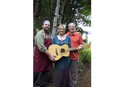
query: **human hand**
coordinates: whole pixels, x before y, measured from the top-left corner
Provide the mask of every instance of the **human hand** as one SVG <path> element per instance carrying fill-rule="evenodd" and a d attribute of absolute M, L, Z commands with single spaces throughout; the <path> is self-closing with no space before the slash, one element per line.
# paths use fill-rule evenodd
<path fill-rule="evenodd" d="M 83 46 L 85 45 L 79 45 L 78 48 L 79 50 L 83 49 Z"/>
<path fill-rule="evenodd" d="M 55 55 L 51 54 L 50 53 L 49 58 L 51 61 L 55 61 Z"/>

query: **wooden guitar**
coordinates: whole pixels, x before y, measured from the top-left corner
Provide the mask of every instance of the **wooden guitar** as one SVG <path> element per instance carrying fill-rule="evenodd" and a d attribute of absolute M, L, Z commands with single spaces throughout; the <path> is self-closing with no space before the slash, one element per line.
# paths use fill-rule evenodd
<path fill-rule="evenodd" d="M 62 56 L 68 57 L 70 55 L 70 51 L 77 50 L 79 50 L 79 48 L 69 48 L 67 44 L 65 44 L 61 46 L 60 46 L 56 44 L 53 44 L 49 46 L 48 50 L 51 54 L 55 55 L 55 61 L 59 60 Z M 88 45 L 84 45 L 83 48 L 86 48 L 87 46 Z"/>

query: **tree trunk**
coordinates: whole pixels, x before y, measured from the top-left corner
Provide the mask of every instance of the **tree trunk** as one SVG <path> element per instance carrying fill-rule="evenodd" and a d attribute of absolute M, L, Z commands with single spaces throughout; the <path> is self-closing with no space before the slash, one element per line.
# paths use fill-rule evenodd
<path fill-rule="evenodd" d="M 39 8 L 40 10 L 39 5 L 40 5 L 39 0 L 36 0 L 35 3 L 34 14 L 34 18 L 37 18 L 38 16 Z"/>
<path fill-rule="evenodd" d="M 63 0 L 61 4 L 60 10 L 59 14 L 60 12 L 59 21 L 58 19 L 58 24 L 60 24 L 63 16 L 65 4 L 67 1 L 68 0 Z"/>
<path fill-rule="evenodd" d="M 54 37 L 57 33 L 57 27 L 59 18 L 59 14 L 60 4 L 60 0 L 57 0 L 57 5 L 56 6 L 55 13 L 53 21 L 53 27 L 52 34 Z"/>

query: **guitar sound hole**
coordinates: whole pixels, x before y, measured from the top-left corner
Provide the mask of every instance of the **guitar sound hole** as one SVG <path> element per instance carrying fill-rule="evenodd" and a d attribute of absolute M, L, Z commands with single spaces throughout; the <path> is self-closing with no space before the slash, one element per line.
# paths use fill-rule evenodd
<path fill-rule="evenodd" d="M 61 49 L 61 53 L 65 53 L 65 50 L 63 49 Z"/>

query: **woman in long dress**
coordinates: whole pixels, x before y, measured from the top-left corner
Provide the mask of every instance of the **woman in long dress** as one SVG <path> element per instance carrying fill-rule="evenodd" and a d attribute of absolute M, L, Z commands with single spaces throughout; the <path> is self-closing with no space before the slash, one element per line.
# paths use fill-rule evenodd
<path fill-rule="evenodd" d="M 56 87 L 70 87 L 70 83 L 69 70 L 70 60 L 69 56 L 67 57 L 63 57 L 59 59 L 59 60 L 54 62 L 55 67 L 55 71 L 53 77 L 53 85 L 51 86 Z M 61 26 L 58 26 L 58 35 L 53 38 L 53 44 L 57 44 L 61 46 L 65 44 L 67 44 L 70 48 L 70 37 L 65 35 L 65 29 L 63 25 L 59 25 Z"/>

